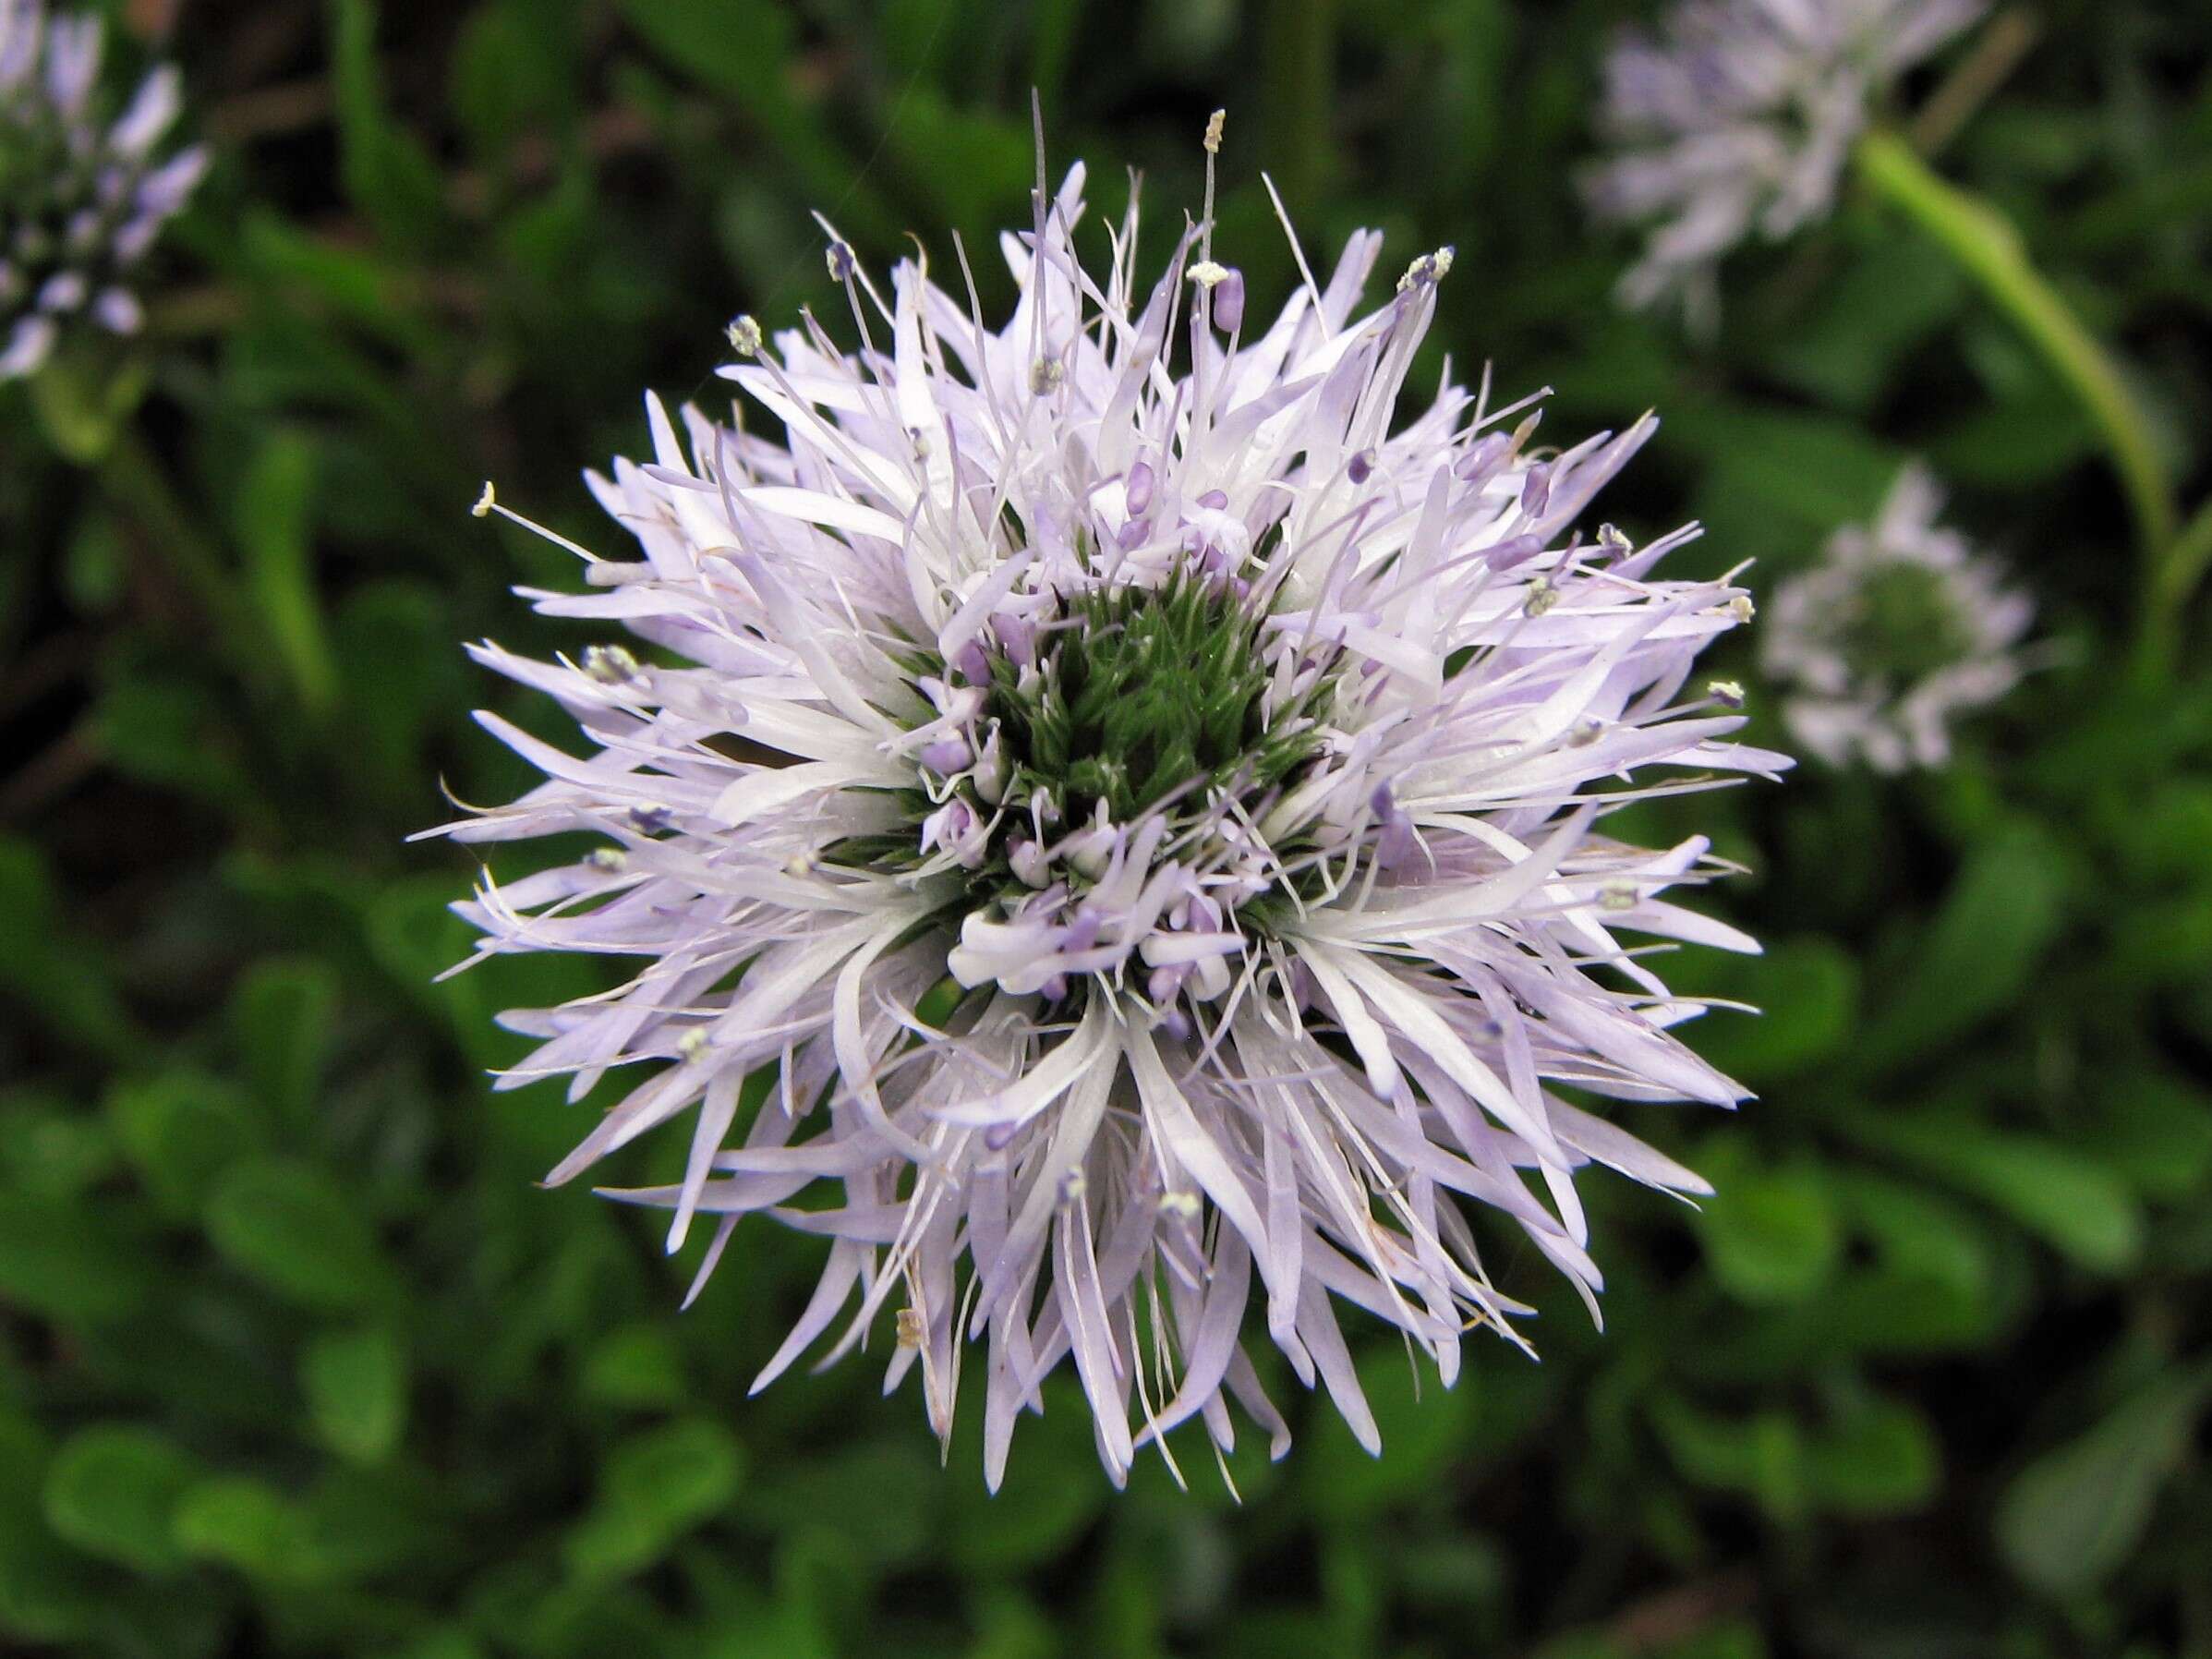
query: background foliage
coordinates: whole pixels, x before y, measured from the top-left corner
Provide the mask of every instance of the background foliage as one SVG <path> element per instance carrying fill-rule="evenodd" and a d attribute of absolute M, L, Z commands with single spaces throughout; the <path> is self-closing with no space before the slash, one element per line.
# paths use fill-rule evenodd
<path fill-rule="evenodd" d="M 0 711 L 10 757 L 0 804 L 0 1646 L 145 1659 L 265 1653 L 552 1659 L 569 1655 L 1540 1653 L 1551 1659 L 2212 1653 L 2212 688 L 2198 617 L 2170 675 L 2121 666 L 2138 585 L 2119 497 L 2076 406 L 1928 241 L 1862 200 L 1797 244 L 1733 265 L 1721 337 L 1702 346 L 1608 304 L 1625 248 L 1587 229 L 1572 193 L 1616 0 L 1250 1 L 477 0 L 440 6 L 190 2 L 172 34 L 219 165 L 169 245 L 149 347 L 0 397 Z M 478 699 L 550 735 L 549 712 L 465 665 L 458 640 L 579 649 L 504 588 L 570 578 L 559 551 L 465 512 L 486 475 L 524 512 L 614 550 L 575 473 L 646 443 L 639 389 L 705 396 L 730 313 L 837 312 L 806 211 L 819 206 L 875 261 L 961 228 L 990 288 L 990 228 L 1026 218 L 1029 87 L 1041 90 L 1055 156 L 1141 165 L 1156 215 L 1196 201 L 1199 127 L 1227 103 L 1223 242 L 1269 304 L 1290 278 L 1257 173 L 1270 167 L 1312 249 L 1378 223 L 1398 251 L 1457 245 L 1436 334 L 1577 433 L 1659 406 L 1668 424 L 1607 502 L 1640 535 L 1699 515 L 1706 570 L 1756 557 L 1755 588 L 1804 563 L 1917 452 L 1955 483 L 1954 519 L 2015 563 L 2061 651 L 1936 774 L 1892 783 L 1819 769 L 1653 816 L 1706 828 L 1754 870 L 1714 900 L 1772 945 L 1761 964 L 1685 959 L 1682 982 L 1770 1009 L 1708 1019 L 1699 1043 L 1764 1096 L 1736 1119 L 1686 1108 L 1656 1132 L 1722 1188 L 1700 1215 L 1620 1182 L 1588 1185 L 1609 1291 L 1602 1337 L 1538 1260 L 1497 1265 L 1541 1309 L 1541 1368 L 1491 1344 L 1449 1394 L 1372 1333 L 1363 1364 L 1387 1447 L 1371 1462 L 1321 1408 L 1283 1466 L 1239 1458 L 1240 1509 L 1203 1469 L 1185 1496 L 1153 1465 L 1114 1496 L 1071 1398 L 1021 1432 L 1007 1492 L 985 1498 L 970 1421 L 943 1471 L 913 1398 L 879 1401 L 870 1362 L 743 1396 L 804 1293 L 816 1242 L 754 1231 L 690 1313 L 650 1220 L 535 1181 L 578 1132 L 550 1090 L 491 1096 L 480 1072 L 514 1052 L 488 1014 L 589 987 L 587 964 L 513 959 L 441 987 L 468 859 L 405 834 L 522 781 L 466 716 Z M 2194 3 L 2047 0 L 2031 50 L 1936 159 L 2010 214 L 2058 289 L 2119 352 L 2181 478 L 2212 486 L 2212 18 Z M 165 25 L 158 1 L 127 8 L 141 42 Z"/>

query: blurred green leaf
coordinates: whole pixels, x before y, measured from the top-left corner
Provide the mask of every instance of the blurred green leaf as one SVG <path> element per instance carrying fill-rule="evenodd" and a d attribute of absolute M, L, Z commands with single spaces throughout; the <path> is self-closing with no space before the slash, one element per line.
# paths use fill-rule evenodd
<path fill-rule="evenodd" d="M 320 1439 L 342 1457 L 356 1462 L 373 1463 L 386 1457 L 399 1443 L 407 1411 L 408 1360 L 396 1333 L 384 1326 L 368 1326 L 357 1330 L 327 1333 L 312 1340 L 303 1357 L 301 1375 L 312 1422 Z"/>
<path fill-rule="evenodd" d="M 1889 1069 L 1922 1056 L 1942 1041 L 1972 1028 L 2008 1006 L 2034 973 L 2061 926 L 2065 885 L 2061 855 L 2043 830 L 2017 822 L 1970 851 L 1941 907 L 1914 946 L 1904 971 L 1862 1035 L 1856 1056 L 1868 1069 Z"/>
<path fill-rule="evenodd" d="M 1805 326 L 1793 330 L 1776 355 L 1775 365 L 1784 380 L 1855 412 L 1867 409 L 1885 386 L 1904 355 L 1959 311 L 1965 286 L 1942 254 L 1918 239 L 1878 234 L 1860 249 L 1842 277 L 1824 294 L 1819 309 Z"/>
<path fill-rule="evenodd" d="M 2179 1078 L 2147 1070 L 2121 1074 L 2112 1080 L 2097 1140 L 2098 1156 L 2145 1195 L 2172 1203 L 2202 1191 L 2212 1175 L 2212 1096 Z"/>
<path fill-rule="evenodd" d="M 2212 1368 L 2199 1366 L 2155 1383 L 2078 1439 L 2042 1457 L 2017 1476 L 2000 1498 L 1996 1522 L 1998 1544 L 2008 1565 L 2030 1585 L 2052 1597 L 2074 1597 L 2097 1587 L 2130 1556 L 2148 1522 L 2158 1492 L 2182 1457 L 2212 1387 Z"/>
<path fill-rule="evenodd" d="M 683 1352 L 672 1331 L 663 1323 L 643 1322 L 617 1328 L 596 1340 L 586 1357 L 580 1384 L 585 1398 L 597 1404 L 633 1409 L 668 1408 L 681 1403 L 688 1392 Z"/>
<path fill-rule="evenodd" d="M 96 1564 L 61 1544 L 44 1525 L 42 1495 L 50 1454 L 46 1443 L 34 1425 L 0 1406 L 0 1634 L 33 1642 L 70 1642 L 91 1629 L 103 1607 Z"/>
<path fill-rule="evenodd" d="M 1875 1117 L 1853 1117 L 1847 1125 L 1854 1137 L 1909 1163 L 1928 1176 L 1992 1205 L 2085 1267 L 2108 1273 L 2122 1270 L 2137 1257 L 2143 1240 L 2141 1211 L 2122 1182 L 2106 1169 L 2065 1146 L 2040 1138 L 1989 1130 L 1962 1115 L 1893 1112 Z"/>
<path fill-rule="evenodd" d="M 173 1519 L 179 1498 L 198 1475 L 196 1460 L 155 1429 L 138 1423 L 101 1423 L 79 1431 L 57 1450 L 48 1474 L 44 1494 L 45 1514 L 56 1535 L 90 1553 L 144 1573 L 164 1575 L 183 1565 L 184 1556 L 174 1537 Z"/>
<path fill-rule="evenodd" d="M 234 536 L 244 554 L 247 588 L 262 614 L 308 713 L 327 708 L 336 690 L 336 674 L 316 587 L 314 561 L 318 452 L 313 442 L 299 431 L 279 428 L 265 438 L 237 487 L 233 507 Z"/>
<path fill-rule="evenodd" d="M 1698 1228 L 1715 1278 L 1739 1300 L 1755 1305 L 1799 1301 L 1817 1293 L 1832 1274 L 1841 1252 L 1842 1231 L 1826 1183 L 1818 1170 L 1809 1166 L 1763 1171 L 1741 1166 L 1712 1177 L 1717 1193 L 1704 1202 Z"/>
<path fill-rule="evenodd" d="M 1814 935 L 1775 942 L 1758 958 L 1710 950 L 1685 954 L 1680 970 L 1669 974 L 1670 984 L 1680 992 L 1749 1003 L 1760 1010 L 1755 1017 L 1724 1008 L 1702 1017 L 1686 1034 L 1699 1052 L 1728 1075 L 1752 1084 L 1797 1075 L 1841 1049 L 1855 1035 L 1860 980 L 1855 961 L 1832 940 Z"/>
<path fill-rule="evenodd" d="M 625 1576 L 658 1562 L 684 1534 L 725 1508 L 738 1488 L 745 1466 L 742 1449 L 727 1429 L 708 1420 L 693 1418 L 643 1432 L 617 1444 L 601 1467 L 598 1494 L 590 1511 L 567 1533 L 562 1554 L 572 1571 L 588 1580 Z"/>
<path fill-rule="evenodd" d="M 0 1297 L 13 1306 L 66 1323 L 110 1320 L 127 1316 L 139 1307 L 152 1288 L 111 1206 L 98 1203 L 0 1191 Z"/>
<path fill-rule="evenodd" d="M 1304 1447 L 1296 1477 L 1304 1486 L 1305 1501 L 1316 1514 L 1341 1520 L 1367 1516 L 1408 1494 L 1431 1489 L 1452 1470 L 1468 1440 L 1470 1417 L 1479 1411 L 1482 1380 L 1478 1367 L 1469 1367 L 1451 1390 L 1444 1389 L 1431 1368 L 1417 1377 L 1406 1353 L 1383 1347 L 1370 1351 L 1359 1362 L 1360 1380 L 1383 1440 L 1382 1456 L 1370 1457 L 1339 1419 L 1325 1420 Z"/>
<path fill-rule="evenodd" d="M 1908 1512 L 1925 1507 L 1940 1489 L 1940 1454 L 1936 1435 L 1926 1415 L 1906 1400 L 1871 1397 L 1850 1407 L 1808 1442 L 1806 1452 L 1807 1480 L 1822 1508 L 1848 1515 L 1883 1515 Z"/>
<path fill-rule="evenodd" d="M 348 195 L 388 238 L 404 247 L 419 248 L 433 238 L 443 216 L 441 175 L 418 140 L 394 122 L 385 103 L 381 67 L 377 48 L 378 9 L 368 0 L 337 0 L 333 13 L 332 82 L 336 100 L 344 179 Z"/>
<path fill-rule="evenodd" d="M 0 835 L 0 933 L 9 944 L 0 954 L 0 991 L 29 1006 L 69 1038 L 107 1053 L 127 1050 L 132 1038 L 131 1023 L 97 950 L 75 938 L 61 915 L 50 869 L 42 852 L 29 842 Z"/>
<path fill-rule="evenodd" d="M 1803 1519 L 1810 1500 L 1805 1436 L 1795 1421 L 1779 1411 L 1764 1410 L 1744 1419 L 1728 1418 L 1699 1410 L 1677 1396 L 1662 1396 L 1652 1402 L 1651 1419 L 1677 1468 L 1694 1484 L 1753 1496 L 1771 1517 L 1786 1523 Z"/>
<path fill-rule="evenodd" d="M 338 993 L 336 976 L 327 963 L 315 957 L 272 957 L 260 960 L 242 976 L 231 998 L 231 1021 L 247 1070 L 262 1102 L 281 1120 L 296 1124 L 312 1123 Z"/>
<path fill-rule="evenodd" d="M 329 1581 L 332 1568 L 319 1547 L 306 1512 L 267 1483 L 245 1476 L 225 1476 L 201 1482 L 186 1491 L 175 1510 L 175 1532 L 179 1547 L 193 1558 L 224 1564 L 252 1577 L 282 1583 L 313 1585 Z"/>
<path fill-rule="evenodd" d="M 374 1234 L 346 1192 L 324 1172 L 302 1164 L 258 1157 L 236 1165 L 214 1187 L 205 1220 L 212 1242 L 233 1265 L 279 1294 L 316 1311 L 350 1312 L 389 1300 L 393 1291 L 391 1271 Z"/>
<path fill-rule="evenodd" d="M 802 182 L 826 206 L 832 206 L 850 232 L 877 242 L 897 235 L 897 226 L 860 172 L 843 153 L 815 107 L 796 97 L 787 67 L 792 64 L 793 17 L 768 0 L 619 0 L 619 10 L 641 37 L 718 94 L 733 102 L 795 168 Z"/>
<path fill-rule="evenodd" d="M 116 1085 L 105 1105 L 121 1144 L 145 1187 L 171 1216 L 196 1216 L 213 1181 L 233 1160 L 256 1146 L 259 1136 L 240 1093 L 224 1081 L 175 1069 L 150 1078 Z"/>

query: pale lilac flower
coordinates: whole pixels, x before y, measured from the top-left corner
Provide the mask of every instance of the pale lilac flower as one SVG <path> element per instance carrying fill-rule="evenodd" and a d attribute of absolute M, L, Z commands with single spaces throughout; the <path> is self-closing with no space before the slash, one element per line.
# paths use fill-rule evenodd
<path fill-rule="evenodd" d="M 110 333 L 131 334 L 142 324 L 142 310 L 127 279 L 165 223 L 182 209 L 205 168 L 206 153 L 197 146 L 157 160 L 158 145 L 181 106 L 179 75 L 168 65 L 152 69 L 118 115 L 101 98 L 102 20 L 96 12 L 49 15 L 42 0 L 0 0 L 0 382 L 31 374 L 42 366 L 66 330 L 82 318 Z"/>
<path fill-rule="evenodd" d="M 1021 297 L 992 329 L 964 279 L 948 292 L 916 261 L 877 278 L 840 258 L 856 345 L 840 345 L 810 315 L 769 344 L 741 319 L 731 379 L 781 432 L 648 405 L 655 455 L 590 481 L 644 557 L 610 562 L 581 548 L 586 592 L 526 591 L 542 612 L 620 625 L 653 649 L 540 663 L 484 643 L 477 660 L 562 702 L 591 745 L 579 758 L 486 713 L 482 723 L 548 774 L 522 799 L 445 828 L 463 842 L 589 832 L 610 855 L 481 888 L 459 911 L 484 931 L 480 954 L 555 950 L 631 956 L 639 970 L 619 991 L 506 1019 L 543 1045 L 502 1086 L 562 1074 L 577 1099 L 619 1068 L 640 1075 L 550 1178 L 563 1182 L 659 1124 L 690 1119 L 683 1179 L 622 1195 L 672 1211 L 670 1248 L 711 1217 L 702 1283 L 743 1216 L 759 1214 L 829 1241 L 820 1288 L 756 1387 L 822 1339 L 834 1360 L 896 1314 L 887 1387 L 918 1366 L 928 1422 L 949 1435 L 969 1343 L 981 1344 L 985 1475 L 997 1483 L 1017 1417 L 1071 1360 L 1110 1475 L 1192 1418 L 1225 1450 L 1233 1397 L 1283 1451 L 1288 1435 L 1246 1351 L 1248 1302 L 1302 1383 L 1325 1387 L 1362 1443 L 1378 1444 L 1337 1315 L 1345 1303 L 1400 1330 L 1454 1380 L 1464 1333 L 1529 1311 L 1493 1283 L 1485 1253 L 1525 1238 L 1594 1306 L 1601 1283 L 1574 1178 L 1592 1161 L 1680 1194 L 1704 1183 L 1591 1108 L 1598 1102 L 1744 1097 L 1672 1034 L 1699 1005 L 1671 994 L 1621 930 L 1751 950 L 1753 941 L 1665 896 L 1718 870 L 1703 838 L 1647 851 L 1599 832 L 1612 805 L 1787 764 L 1725 741 L 1743 717 L 1685 685 L 1700 648 L 1749 614 L 1739 588 L 1655 574 L 1689 528 L 1638 548 L 1608 526 L 1586 540 L 1572 527 L 1655 425 L 1538 450 L 1532 400 L 1500 409 L 1446 379 L 1425 411 L 1396 418 L 1448 258 L 1425 255 L 1376 310 L 1355 310 L 1381 248 L 1370 231 L 1256 326 L 1211 253 L 1210 202 L 1148 286 L 1138 276 L 1136 201 L 1081 262 L 1082 168 L 1000 247 Z"/>
<path fill-rule="evenodd" d="M 1637 30 L 1625 30 L 1608 56 L 1599 126 L 1616 154 L 1585 181 L 1591 208 L 1602 219 L 1649 228 L 1645 252 L 1620 284 L 1623 301 L 1639 309 L 1671 297 L 1683 302 L 1695 321 L 1710 324 L 1714 309 L 1714 269 L 1724 253 L 1753 236 L 1781 241 L 1831 212 L 1841 175 L 1874 106 L 1899 77 L 1975 20 L 1988 0 L 1682 0 L 1667 15 L 1657 38 Z"/>
<path fill-rule="evenodd" d="M 1790 689 L 1783 711 L 1792 733 L 1820 758 L 1840 766 L 1856 756 L 1880 773 L 1941 765 L 1951 754 L 1947 726 L 1961 712 L 1998 700 L 2018 682 L 2023 666 L 2015 648 L 2034 617 L 2029 598 L 2005 588 L 1995 563 L 1973 556 L 1964 538 L 1934 522 L 1943 498 L 1932 476 L 1917 464 L 1903 471 L 1871 525 L 1846 527 L 1831 539 L 1819 566 L 1781 585 L 1773 596 L 1762 648 L 1767 676 Z"/>

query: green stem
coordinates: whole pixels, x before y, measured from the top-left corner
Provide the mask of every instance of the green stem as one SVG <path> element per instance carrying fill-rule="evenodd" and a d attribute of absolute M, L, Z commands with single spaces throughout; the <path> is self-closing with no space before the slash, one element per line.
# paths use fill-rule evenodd
<path fill-rule="evenodd" d="M 2029 261 L 2016 231 L 1997 211 L 1938 176 L 1902 137 L 1879 129 L 1861 139 L 1856 156 L 1859 176 L 1879 198 L 1898 210 L 1943 248 L 2033 345 L 2088 414 L 2111 458 L 2133 519 L 2144 566 L 2144 626 L 2146 632 L 2169 625 L 2157 615 L 2161 607 L 2178 602 L 2170 575 L 2177 514 L 2172 490 L 2146 419 L 2109 355 Z"/>

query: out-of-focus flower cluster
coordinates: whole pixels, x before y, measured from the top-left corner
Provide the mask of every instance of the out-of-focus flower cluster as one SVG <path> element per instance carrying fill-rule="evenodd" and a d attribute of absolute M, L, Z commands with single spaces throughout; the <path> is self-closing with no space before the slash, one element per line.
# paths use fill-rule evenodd
<path fill-rule="evenodd" d="M 1817 567 L 1781 585 L 1770 604 L 1763 639 L 1763 667 L 1774 683 L 1789 688 L 1783 710 L 1794 737 L 1824 760 L 1840 765 L 1858 757 L 1882 773 L 1941 765 L 1950 756 L 1949 725 L 1960 713 L 1998 700 L 2016 684 L 2022 672 L 2016 647 L 2033 621 L 2034 606 L 2025 595 L 2006 589 L 1998 564 L 1973 555 L 1964 537 L 1935 523 L 1942 495 L 1930 473 L 1916 464 L 1903 472 L 1873 522 L 1839 530 Z"/>
<path fill-rule="evenodd" d="M 152 69 L 117 116 L 102 96 L 103 23 L 97 15 L 49 15 L 42 0 L 0 0 L 0 381 L 27 376 L 43 366 L 66 330 L 81 319 L 118 335 L 136 332 L 143 316 L 129 278 L 166 222 L 181 210 L 206 168 L 206 151 L 196 146 L 157 161 L 157 147 L 181 107 L 179 76 L 170 65 Z"/>
<path fill-rule="evenodd" d="M 1636 308 L 1678 298 L 1696 321 L 1710 321 L 1717 306 L 1714 267 L 1727 251 L 1754 235 L 1780 241 L 1831 212 L 1844 164 L 1876 103 L 1900 74 L 1932 53 L 1981 13 L 1987 0 L 1685 0 L 1669 13 L 1658 35 L 1626 30 L 1607 60 L 1599 127 L 1616 153 L 1585 179 L 1591 206 L 1604 219 L 1649 228 L 1643 255 L 1622 278 L 1621 297 Z"/>

